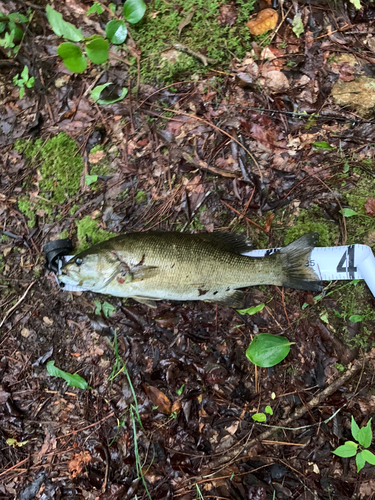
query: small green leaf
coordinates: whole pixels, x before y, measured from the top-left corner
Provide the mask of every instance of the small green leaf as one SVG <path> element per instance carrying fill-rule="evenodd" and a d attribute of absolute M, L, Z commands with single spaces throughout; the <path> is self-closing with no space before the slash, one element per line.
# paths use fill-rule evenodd
<path fill-rule="evenodd" d="M 141 0 L 127 0 L 123 7 L 123 13 L 125 18 L 129 23 L 134 24 L 138 22 L 143 18 L 146 8 L 146 4 Z"/>
<path fill-rule="evenodd" d="M 320 316 L 320 319 L 327 324 L 329 323 L 328 317 L 328 313 L 326 311 L 324 314 L 323 312 Z"/>
<path fill-rule="evenodd" d="M 86 43 L 86 52 L 89 59 L 95 64 L 101 64 L 107 61 L 109 56 L 109 42 L 102 37 L 98 37 Z"/>
<path fill-rule="evenodd" d="M 305 302 L 302 306 L 301 309 L 304 310 L 308 307 L 308 303 Z"/>
<path fill-rule="evenodd" d="M 116 11 L 116 4 L 112 3 L 110 3 L 108 7 L 109 7 L 110 10 L 114 15 Z"/>
<path fill-rule="evenodd" d="M 330 146 L 326 141 L 322 141 L 320 142 L 314 142 L 313 145 L 316 149 L 318 149 L 326 151 L 331 151 L 336 149 L 336 147 Z"/>
<path fill-rule="evenodd" d="M 237 310 L 238 313 L 242 315 L 248 314 L 249 315 L 253 315 L 261 311 L 262 311 L 265 306 L 265 304 L 263 303 L 256 306 L 253 306 L 249 308 L 240 310 Z"/>
<path fill-rule="evenodd" d="M 360 429 L 355 420 L 353 416 L 351 418 L 351 430 L 353 438 L 358 441 L 358 434 Z"/>
<path fill-rule="evenodd" d="M 177 395 L 180 396 L 182 395 L 185 385 L 186 384 L 182 384 L 180 388 L 176 390 Z"/>
<path fill-rule="evenodd" d="M 7 16 L 10 21 L 20 24 L 21 23 L 26 23 L 30 20 L 25 16 L 23 15 L 18 12 L 14 12 L 16 13 L 11 13 Z"/>
<path fill-rule="evenodd" d="M 100 3 L 96 2 L 94 2 L 94 4 L 89 8 L 87 12 L 87 16 L 88 16 L 95 13 L 96 14 L 100 15 L 101 14 L 104 12 L 104 9 Z"/>
<path fill-rule="evenodd" d="M 304 27 L 303 25 L 301 13 L 297 13 L 294 17 L 292 23 L 292 30 L 295 34 L 298 39 L 302 33 L 303 35 L 304 31 Z"/>
<path fill-rule="evenodd" d="M 103 84 L 96 87 L 91 91 L 90 95 L 93 100 L 99 104 L 105 105 L 114 103 L 121 100 L 127 95 L 128 91 L 126 88 L 123 88 L 120 95 L 112 99 L 100 99 L 101 92 L 109 85 L 113 85 L 112 82 L 108 82 L 105 84 Z"/>
<path fill-rule="evenodd" d="M 265 333 L 257 335 L 251 343 L 246 352 L 246 355 L 249 360 L 257 366 L 262 367 L 271 367 L 281 362 L 288 354 L 290 350 L 290 345 L 294 344 L 290 342 L 284 337 Z"/>
<path fill-rule="evenodd" d="M 266 406 L 265 410 L 265 414 L 266 413 L 270 415 L 273 415 L 273 411 L 271 407 L 270 406 Z"/>
<path fill-rule="evenodd" d="M 94 314 L 97 315 L 99 315 L 101 313 L 102 305 L 101 307 L 101 302 L 97 300 L 96 301 L 95 299 L 94 304 L 96 307 Z"/>
<path fill-rule="evenodd" d="M 349 208 L 345 208 L 339 211 L 345 216 L 343 217 L 351 217 L 357 215 L 358 215 L 357 212 Z"/>
<path fill-rule="evenodd" d="M 365 460 L 363 456 L 363 452 L 356 454 L 356 458 L 357 472 L 358 473 L 361 471 L 365 464 Z"/>
<path fill-rule="evenodd" d="M 350 0 L 350 1 L 358 11 L 359 10 L 362 8 L 360 0 Z"/>
<path fill-rule="evenodd" d="M 33 87 L 35 83 L 35 79 L 34 77 L 30 77 L 26 83 L 25 81 L 25 84 L 27 88 L 31 88 Z"/>
<path fill-rule="evenodd" d="M 58 55 L 61 57 L 66 68 L 74 73 L 81 73 L 85 71 L 87 67 L 87 61 L 80 48 L 76 45 L 72 43 L 68 42 L 64 42 L 59 45 L 57 51 Z"/>
<path fill-rule="evenodd" d="M 111 85 L 111 82 L 107 82 L 107 83 L 94 87 L 92 91 L 90 93 L 91 98 L 96 102 L 100 99 L 100 95 L 103 89 L 107 87 L 109 85 Z"/>
<path fill-rule="evenodd" d="M 375 455 L 371 452 L 368 450 L 363 450 L 361 453 L 361 454 L 365 461 L 372 465 L 375 465 Z"/>
<path fill-rule="evenodd" d="M 356 455 L 358 446 L 357 443 L 351 441 L 347 441 L 344 445 L 340 446 L 335 450 L 332 453 L 338 456 L 345 458 L 351 457 Z"/>
<path fill-rule="evenodd" d="M 372 440 L 372 436 L 371 423 L 372 418 L 371 417 L 366 426 L 363 427 L 359 430 L 357 439 L 358 441 L 363 447 L 368 448 L 371 444 Z"/>
<path fill-rule="evenodd" d="M 85 184 L 89 186 L 90 185 L 94 183 L 98 180 L 98 175 L 86 175 L 85 178 Z"/>
<path fill-rule="evenodd" d="M 127 35 L 127 28 L 124 21 L 118 20 L 113 20 L 108 22 L 105 28 L 106 35 L 109 40 L 114 44 L 118 45 L 123 43 L 126 39 Z"/>
<path fill-rule="evenodd" d="M 62 15 L 58 12 L 53 9 L 50 5 L 46 5 L 46 10 L 47 18 L 55 34 L 58 36 L 74 42 L 82 41 L 84 39 L 80 27 L 78 30 L 75 26 L 68 22 L 64 21 Z"/>
<path fill-rule="evenodd" d="M 105 301 L 102 305 L 102 309 L 103 315 L 107 318 L 111 317 L 114 313 L 116 310 L 116 308 L 112 305 L 109 303 Z"/>
<path fill-rule="evenodd" d="M 363 320 L 365 316 L 363 315 L 352 315 L 349 317 L 349 321 L 354 322 L 352 323 L 357 323 L 362 321 Z"/>
<path fill-rule="evenodd" d="M 23 71 L 21 73 L 21 78 L 25 83 L 29 78 L 28 67 L 25 64 Z"/>
<path fill-rule="evenodd" d="M 22 99 L 25 93 L 25 88 L 22 86 L 19 91 L 19 95 L 20 99 Z"/>
<path fill-rule="evenodd" d="M 55 365 L 55 361 L 49 361 L 46 366 L 48 373 L 52 376 L 58 377 L 63 379 L 67 382 L 70 387 L 76 387 L 81 389 L 85 389 L 89 388 L 87 383 L 82 377 L 77 374 L 71 374 L 59 369 Z"/>
<path fill-rule="evenodd" d="M 257 413 L 253 415 L 252 414 L 252 419 L 257 422 L 265 422 L 266 420 L 266 415 L 263 413 Z"/>

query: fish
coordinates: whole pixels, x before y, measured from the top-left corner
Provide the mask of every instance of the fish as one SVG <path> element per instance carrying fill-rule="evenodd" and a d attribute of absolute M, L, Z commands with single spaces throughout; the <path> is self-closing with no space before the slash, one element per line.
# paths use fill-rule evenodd
<path fill-rule="evenodd" d="M 98 244 L 76 255 L 63 266 L 57 279 L 64 285 L 76 286 L 83 290 L 120 297 L 132 298 L 151 307 L 156 307 L 156 301 L 163 300 L 194 301 L 199 300 L 236 308 L 243 308 L 244 292 L 240 289 L 260 285 L 274 285 L 310 291 L 322 291 L 321 282 L 313 269 L 309 266 L 310 254 L 318 239 L 318 234 L 313 232 L 306 234 L 288 245 L 263 257 L 252 257 L 241 255 L 252 248 L 245 236 L 223 232 L 190 234 L 175 232 L 161 232 L 150 231 L 123 234 Z"/>

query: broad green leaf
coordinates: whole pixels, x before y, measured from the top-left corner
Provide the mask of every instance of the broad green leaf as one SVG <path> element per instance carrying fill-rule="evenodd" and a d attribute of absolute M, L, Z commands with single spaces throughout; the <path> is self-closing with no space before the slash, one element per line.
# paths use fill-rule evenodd
<path fill-rule="evenodd" d="M 127 34 L 127 28 L 124 21 L 118 20 L 113 20 L 108 22 L 105 28 L 106 35 L 110 42 L 117 45 L 122 44 L 126 40 Z"/>
<path fill-rule="evenodd" d="M 116 310 L 116 308 L 109 303 L 105 301 L 102 305 L 102 309 L 103 315 L 107 318 L 108 318 L 113 315 Z"/>
<path fill-rule="evenodd" d="M 335 147 L 331 146 L 325 141 L 320 141 L 322 142 L 314 142 L 313 145 L 315 148 L 320 149 L 326 151 L 331 151 L 336 149 Z"/>
<path fill-rule="evenodd" d="M 362 321 L 363 320 L 365 316 L 363 315 L 352 315 L 349 317 L 349 321 L 354 322 L 352 323 L 357 323 Z"/>
<path fill-rule="evenodd" d="M 76 45 L 72 43 L 68 42 L 64 42 L 58 46 L 57 53 L 62 59 L 66 68 L 74 73 L 81 73 L 85 71 L 87 67 L 87 61 L 80 48 Z"/>
<path fill-rule="evenodd" d="M 89 59 L 95 64 L 102 64 L 108 60 L 109 52 L 109 42 L 102 37 L 98 37 L 86 43 L 86 52 Z"/>
<path fill-rule="evenodd" d="M 273 415 L 273 411 L 271 407 L 270 406 L 266 406 L 265 410 L 265 414 L 266 413 L 270 415 Z"/>
<path fill-rule="evenodd" d="M 355 420 L 353 416 L 351 418 L 351 430 L 353 438 L 358 441 L 358 434 L 360 429 Z"/>
<path fill-rule="evenodd" d="M 25 82 L 27 81 L 29 77 L 28 69 L 29 68 L 25 65 L 23 70 L 21 74 L 21 79 Z"/>
<path fill-rule="evenodd" d="M 94 2 L 94 4 L 89 8 L 87 12 L 87 16 L 94 13 L 99 15 L 103 13 L 104 11 L 104 9 L 100 3 L 96 2 Z"/>
<path fill-rule="evenodd" d="M 70 387 L 76 387 L 81 389 L 85 389 L 89 388 L 87 383 L 82 377 L 77 374 L 71 374 L 59 369 L 55 365 L 55 361 L 49 361 L 46 366 L 48 372 L 51 376 L 55 376 L 63 379 L 67 382 Z"/>
<path fill-rule="evenodd" d="M 265 422 L 266 420 L 266 415 L 263 413 L 257 413 L 253 415 L 252 414 L 252 419 L 257 422 Z"/>
<path fill-rule="evenodd" d="M 256 306 L 253 306 L 249 308 L 240 310 L 237 310 L 238 313 L 242 315 L 248 314 L 249 315 L 253 315 L 261 311 L 265 306 L 265 304 L 263 303 Z"/>
<path fill-rule="evenodd" d="M 371 417 L 366 426 L 363 427 L 359 430 L 357 438 L 358 442 L 364 447 L 367 448 L 371 445 L 372 439 L 372 435 L 371 422 L 372 418 Z"/>
<path fill-rule="evenodd" d="M 123 13 L 125 18 L 129 23 L 134 24 L 138 22 L 143 18 L 146 8 L 146 4 L 141 0 L 126 0 L 126 1 L 123 7 Z"/>
<path fill-rule="evenodd" d="M 112 82 L 107 82 L 107 83 L 94 87 L 93 89 L 90 93 L 91 98 L 96 102 L 100 99 L 100 95 L 103 89 L 112 84 L 110 83 Z"/>
<path fill-rule="evenodd" d="M 358 11 L 359 10 L 362 8 L 360 0 L 350 0 L 350 1 Z"/>
<path fill-rule="evenodd" d="M 356 458 L 357 472 L 358 473 L 361 471 L 365 464 L 365 460 L 363 456 L 363 452 L 356 454 Z"/>
<path fill-rule="evenodd" d="M 372 465 L 375 465 L 375 455 L 371 452 L 368 450 L 363 450 L 361 453 L 361 454 L 365 461 Z"/>
<path fill-rule="evenodd" d="M 86 175 L 85 178 L 85 184 L 89 186 L 90 185 L 94 183 L 98 180 L 98 176 L 96 175 Z"/>
<path fill-rule="evenodd" d="M 304 27 L 303 25 L 301 13 L 296 13 L 292 21 L 292 30 L 299 39 L 299 37 L 300 35 L 304 33 Z"/>
<path fill-rule="evenodd" d="M 346 217 L 351 217 L 357 215 L 359 215 L 355 211 L 349 208 L 345 208 L 340 212 Z"/>
<path fill-rule="evenodd" d="M 35 79 L 34 77 L 30 77 L 25 84 L 27 88 L 31 88 L 33 87 L 35 83 Z"/>
<path fill-rule="evenodd" d="M 335 450 L 332 453 L 338 456 L 345 458 L 351 457 L 356 455 L 358 446 L 357 443 L 351 441 L 347 441 L 344 445 L 340 446 Z"/>
<path fill-rule="evenodd" d="M 47 18 L 54 32 L 57 36 L 62 37 L 68 40 L 76 42 L 84 40 L 80 27 L 78 30 L 75 26 L 68 22 L 64 21 L 62 15 L 58 12 L 53 9 L 50 5 L 46 5 L 46 10 Z"/>
<path fill-rule="evenodd" d="M 290 350 L 290 345 L 294 344 L 290 342 L 284 337 L 265 333 L 257 335 L 251 343 L 246 352 L 246 355 L 249 360 L 257 366 L 262 367 L 271 367 L 281 362 L 288 354 Z"/>
<path fill-rule="evenodd" d="M 11 13 L 7 16 L 9 20 L 15 23 L 26 23 L 30 20 L 25 16 L 23 15 L 18 12 L 14 12 L 16 13 Z"/>

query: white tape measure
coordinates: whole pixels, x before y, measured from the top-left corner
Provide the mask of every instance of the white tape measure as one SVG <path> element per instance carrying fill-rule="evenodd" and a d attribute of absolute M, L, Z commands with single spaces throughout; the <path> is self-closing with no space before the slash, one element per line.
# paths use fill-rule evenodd
<path fill-rule="evenodd" d="M 310 260 L 307 264 L 311 267 L 322 281 L 364 279 L 375 297 L 375 258 L 370 247 L 365 245 L 355 244 L 355 245 L 332 247 L 317 247 L 312 250 Z M 262 257 L 273 254 L 278 248 L 265 250 L 255 250 L 248 252 L 242 255 L 254 257 Z"/>

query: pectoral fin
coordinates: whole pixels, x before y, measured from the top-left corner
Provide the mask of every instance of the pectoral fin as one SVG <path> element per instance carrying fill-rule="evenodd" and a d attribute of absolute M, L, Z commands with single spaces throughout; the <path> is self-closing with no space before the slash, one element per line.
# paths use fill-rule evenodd
<path fill-rule="evenodd" d="M 132 269 L 131 270 L 132 282 L 146 280 L 155 277 L 159 274 L 160 270 L 158 267 L 152 266 L 138 266 Z"/>
<path fill-rule="evenodd" d="M 129 298 L 131 298 L 135 300 L 140 303 L 144 304 L 152 308 L 156 308 L 157 306 L 156 302 L 154 298 L 145 297 L 137 296 L 132 296 Z M 158 300 L 160 299 L 155 299 Z"/>

